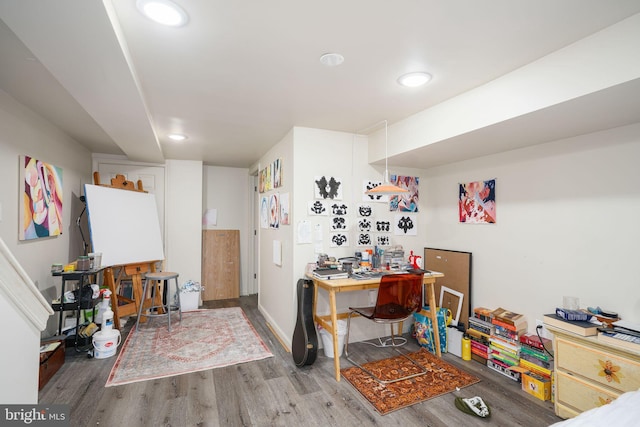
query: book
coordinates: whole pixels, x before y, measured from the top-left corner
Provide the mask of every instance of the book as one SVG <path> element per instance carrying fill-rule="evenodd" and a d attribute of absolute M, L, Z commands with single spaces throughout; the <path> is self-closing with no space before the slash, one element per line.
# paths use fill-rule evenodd
<path fill-rule="evenodd" d="M 571 321 L 565 320 L 553 313 L 551 314 L 545 314 L 543 317 L 543 322 L 548 325 L 554 327 L 583 336 L 597 336 L 599 325 L 585 321 Z"/>
<path fill-rule="evenodd" d="M 509 366 L 518 366 L 520 358 L 515 358 L 507 354 L 501 353 L 495 350 L 490 350 L 489 354 L 489 358 L 492 360 L 497 360 Z"/>
<path fill-rule="evenodd" d="M 508 328 L 504 326 L 499 325 L 495 325 L 495 335 L 513 341 L 519 341 L 520 336 L 526 333 L 526 329 L 515 331 Z"/>
<path fill-rule="evenodd" d="M 40 349 L 40 353 L 43 353 L 52 351 L 56 349 L 62 343 L 59 341 L 54 341 L 56 342 L 52 342 L 45 344 L 41 345 Z"/>
<path fill-rule="evenodd" d="M 526 329 L 527 325 L 526 318 L 521 314 L 515 313 L 500 307 L 496 309 L 492 312 L 493 322 L 495 324 L 499 324 L 501 323 L 496 323 L 496 319 L 504 325 L 509 325 L 513 326 L 513 330 L 517 330 Z"/>
<path fill-rule="evenodd" d="M 517 335 L 521 335 L 526 332 L 528 325 L 526 321 L 520 323 L 517 326 L 506 322 L 499 318 L 493 318 L 492 323 L 497 327 L 501 327 L 512 332 Z"/>
<path fill-rule="evenodd" d="M 335 269 L 317 269 L 313 271 L 313 276 L 320 279 L 328 280 L 335 279 L 348 278 L 348 274 L 347 272 Z"/>
<path fill-rule="evenodd" d="M 552 340 L 532 334 L 526 334 L 519 337 L 521 343 L 538 349 L 542 351 L 546 350 L 552 352 L 553 352 L 552 345 Z"/>
<path fill-rule="evenodd" d="M 519 351 L 521 347 L 519 342 L 511 342 L 507 340 L 501 338 L 497 336 L 491 336 L 490 341 L 490 343 L 498 347 L 499 348 L 503 348 L 515 353 L 519 352 Z"/>
<path fill-rule="evenodd" d="M 492 315 L 491 314 L 493 310 L 483 307 L 477 307 L 475 308 L 474 309 L 474 313 L 475 317 L 479 319 L 487 322 L 491 322 Z"/>
<path fill-rule="evenodd" d="M 480 357 L 484 359 L 488 359 L 489 357 L 488 352 L 478 348 L 472 347 L 471 350 L 472 354 Z"/>
<path fill-rule="evenodd" d="M 599 332 L 597 336 L 598 341 L 603 343 L 625 348 L 638 352 L 640 352 L 640 338 L 629 335 L 618 333 Z"/>
<path fill-rule="evenodd" d="M 519 366 L 529 371 L 537 374 L 547 378 L 551 377 L 552 373 L 552 369 L 547 369 L 540 366 L 525 359 L 520 358 L 519 362 Z"/>
<path fill-rule="evenodd" d="M 615 327 L 619 327 L 623 328 L 640 333 L 640 324 L 633 323 L 625 320 L 618 320 L 612 323 Z"/>
<path fill-rule="evenodd" d="M 487 362 L 487 367 L 508 377 L 515 381 L 520 382 L 521 380 L 521 372 L 513 371 L 510 366 L 504 364 L 498 363 L 500 361 L 488 359 Z"/>
<path fill-rule="evenodd" d="M 552 370 L 553 368 L 553 364 L 554 364 L 553 360 L 546 362 L 535 357 L 522 352 L 521 351 L 520 358 L 520 362 L 524 361 L 529 362 L 540 367 L 548 370 Z"/>
<path fill-rule="evenodd" d="M 489 343 L 490 335 L 484 333 L 480 331 L 476 330 L 472 328 L 468 328 L 466 332 L 470 337 L 472 342 L 474 341 L 482 343 L 485 345 L 489 345 Z"/>
<path fill-rule="evenodd" d="M 526 354 L 531 356 L 537 359 L 542 361 L 547 362 L 551 361 L 552 359 L 548 354 L 526 346 L 521 346 L 520 351 L 521 352 L 521 356 Z"/>
<path fill-rule="evenodd" d="M 475 348 L 485 353 L 488 353 L 489 351 L 489 346 L 479 342 L 471 340 L 471 347 L 472 349 Z"/>
<path fill-rule="evenodd" d="M 484 321 L 474 317 L 470 317 L 468 320 L 469 324 L 469 328 L 471 328 L 481 332 L 488 335 L 492 335 L 495 331 L 495 325 L 489 322 Z"/>

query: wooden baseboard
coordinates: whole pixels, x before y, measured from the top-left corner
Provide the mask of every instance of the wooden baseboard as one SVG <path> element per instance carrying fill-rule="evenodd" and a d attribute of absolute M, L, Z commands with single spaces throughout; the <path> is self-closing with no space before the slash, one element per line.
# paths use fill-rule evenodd
<path fill-rule="evenodd" d="M 272 327 L 269 322 L 266 322 L 266 325 L 276 338 L 281 345 L 285 350 L 287 353 L 291 353 L 291 351 L 290 349 L 281 338 L 275 331 Z"/>

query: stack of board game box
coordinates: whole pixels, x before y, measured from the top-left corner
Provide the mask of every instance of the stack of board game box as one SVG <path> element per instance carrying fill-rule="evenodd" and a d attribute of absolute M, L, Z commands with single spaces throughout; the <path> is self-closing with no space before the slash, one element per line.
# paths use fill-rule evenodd
<path fill-rule="evenodd" d="M 487 361 L 487 366 L 492 369 L 516 381 L 521 381 L 521 374 L 518 369 L 512 369 L 520 366 L 520 355 L 521 347 L 519 338 L 527 332 L 528 323 L 523 315 L 509 311 L 503 308 L 497 308 L 491 312 L 492 318 L 491 322 L 494 326 L 494 332 L 489 339 L 489 357 Z"/>
<path fill-rule="evenodd" d="M 473 360 L 486 365 L 489 358 L 489 354 L 490 336 L 495 332 L 495 326 L 491 323 L 492 316 L 491 314 L 493 310 L 488 309 L 484 307 L 474 308 L 474 316 L 469 318 L 469 327 L 467 330 L 467 334 L 470 338 L 471 342 L 471 356 Z"/>
<path fill-rule="evenodd" d="M 520 367 L 523 368 L 522 377 L 522 389 L 527 392 L 542 400 L 547 400 L 551 399 L 551 390 L 553 367 L 553 349 L 551 340 L 532 334 L 525 334 L 520 337 L 521 348 L 520 357 Z"/>

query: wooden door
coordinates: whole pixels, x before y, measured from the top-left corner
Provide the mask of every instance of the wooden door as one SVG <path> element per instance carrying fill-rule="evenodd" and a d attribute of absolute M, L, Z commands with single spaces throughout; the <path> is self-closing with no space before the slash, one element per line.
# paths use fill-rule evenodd
<path fill-rule="evenodd" d="M 203 245 L 202 256 L 203 282 L 204 290 L 202 296 L 203 301 L 212 300 L 218 300 L 234 298 L 239 298 L 240 280 L 240 236 L 239 230 L 203 230 Z"/>

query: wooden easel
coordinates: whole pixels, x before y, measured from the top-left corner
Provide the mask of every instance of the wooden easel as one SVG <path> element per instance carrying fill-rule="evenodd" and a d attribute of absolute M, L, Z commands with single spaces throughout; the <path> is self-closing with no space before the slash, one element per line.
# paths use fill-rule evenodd
<path fill-rule="evenodd" d="M 147 273 L 156 271 L 156 265 L 161 260 L 155 260 L 146 262 L 130 264 L 118 266 L 110 266 L 104 269 L 103 275 L 105 284 L 111 292 L 111 303 L 114 314 L 114 324 L 116 329 L 120 329 L 120 318 L 133 315 L 137 315 L 141 302 L 144 308 L 153 305 L 160 306 L 162 297 L 161 293 L 158 288 L 153 294 L 155 301 L 143 295 L 143 275 Z M 94 184 L 109 187 L 132 191 L 145 192 L 141 180 L 138 180 L 137 186 L 131 181 L 127 181 L 123 175 L 117 175 L 111 181 L 111 185 L 101 184 L 99 174 L 97 171 L 93 173 Z M 120 295 L 118 291 L 121 285 L 123 279 L 128 276 L 131 277 L 133 291 L 132 298 L 128 298 Z M 114 276 L 114 268 L 119 270 L 117 279 Z M 146 322 L 147 318 L 142 316 L 141 323 Z"/>

